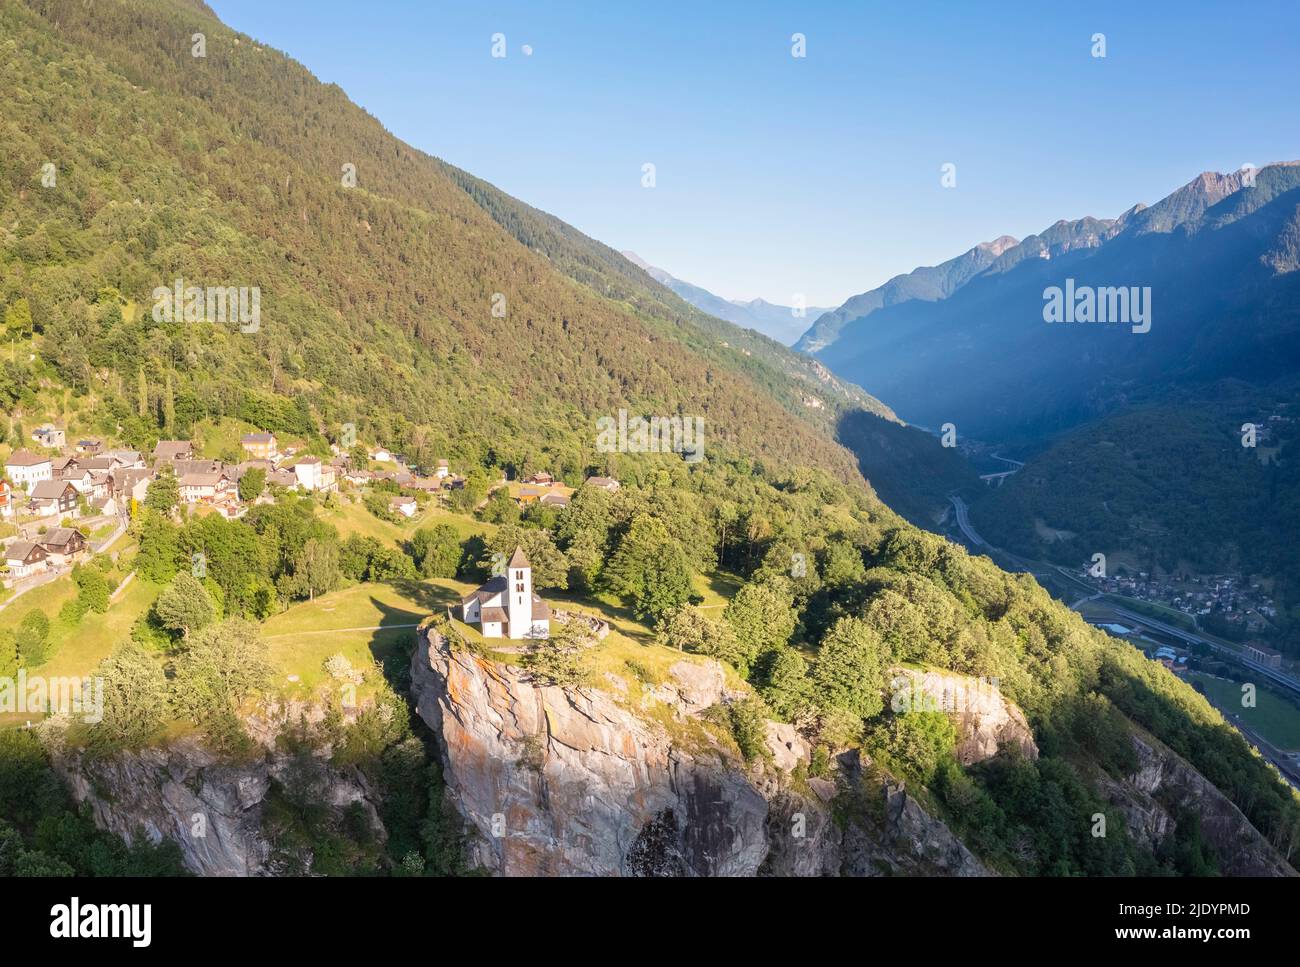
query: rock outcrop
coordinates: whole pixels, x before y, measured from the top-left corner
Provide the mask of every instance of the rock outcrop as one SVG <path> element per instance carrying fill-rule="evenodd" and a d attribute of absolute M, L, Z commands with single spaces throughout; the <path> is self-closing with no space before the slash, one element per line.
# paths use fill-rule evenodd
<path fill-rule="evenodd" d="M 1178 812 L 1186 810 L 1199 818 L 1201 835 L 1217 855 L 1221 873 L 1226 876 L 1296 876 L 1297 872 L 1250 822 L 1240 809 L 1183 758 L 1145 731 L 1135 728 L 1132 742 L 1139 762 L 1137 770 L 1121 782 L 1103 775 L 1099 780 L 1104 793 L 1124 816 L 1127 829 L 1134 838 L 1153 849 L 1175 832 Z"/>
<path fill-rule="evenodd" d="M 305 761 L 310 764 L 312 795 L 338 811 L 360 802 L 378 836 L 385 834 L 375 805 L 379 800 L 358 768 L 335 768 L 318 755 L 305 759 L 264 749 L 245 761 L 223 762 L 191 737 L 165 745 L 95 759 L 76 752 L 57 754 L 53 760 L 77 801 L 88 804 L 97 827 L 113 832 L 128 843 L 141 834 L 156 843 L 168 837 L 179 846 L 186 867 L 194 874 L 208 876 L 247 876 L 274 875 L 281 872 L 262 826 L 263 806 L 274 779 L 284 781 L 291 772 L 301 776 Z"/>
<path fill-rule="evenodd" d="M 1015 705 L 1004 698 L 996 684 L 985 680 L 950 672 L 896 668 L 892 670 L 893 711 L 902 712 L 912 709 L 943 711 L 953 718 L 958 730 L 957 758 L 966 767 L 992 757 L 1005 746 L 1014 745 L 1028 758 L 1038 759 L 1038 748 L 1023 712 Z"/>
<path fill-rule="evenodd" d="M 826 801 L 836 789 L 830 781 L 803 782 L 800 778 L 808 760 L 808 745 L 793 728 L 771 722 L 766 733 L 769 755 L 748 766 L 707 727 L 701 712 L 731 699 L 721 667 L 712 662 L 681 661 L 670 668 L 670 680 L 649 691 L 652 703 L 672 706 L 671 726 L 630 706 L 625 689 L 564 688 L 533 683 L 521 670 L 448 645 L 435 631 L 422 629 L 412 663 L 412 690 L 418 714 L 439 736 L 448 795 L 471 831 L 472 862 L 497 875 L 878 875 L 915 870 L 964 876 L 986 872 L 945 827 L 903 791 L 875 790 L 882 821 L 843 827 L 833 821 Z"/>

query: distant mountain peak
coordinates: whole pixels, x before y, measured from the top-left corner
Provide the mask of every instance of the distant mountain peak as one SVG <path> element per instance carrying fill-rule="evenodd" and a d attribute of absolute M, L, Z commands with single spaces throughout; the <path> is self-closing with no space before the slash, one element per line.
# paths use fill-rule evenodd
<path fill-rule="evenodd" d="M 824 308 L 807 306 L 798 316 L 791 307 L 769 302 L 761 297 L 749 300 L 727 299 L 701 287 L 677 278 L 661 268 L 651 265 L 634 252 L 625 249 L 620 254 L 655 280 L 701 311 L 762 334 L 788 347 L 800 336 L 809 319 L 813 319 L 830 310 Z"/>
<path fill-rule="evenodd" d="M 981 251 L 987 252 L 995 257 L 999 256 L 1006 251 L 1019 244 L 1019 240 L 1009 235 L 1002 235 L 996 239 L 978 244 L 975 248 Z"/>

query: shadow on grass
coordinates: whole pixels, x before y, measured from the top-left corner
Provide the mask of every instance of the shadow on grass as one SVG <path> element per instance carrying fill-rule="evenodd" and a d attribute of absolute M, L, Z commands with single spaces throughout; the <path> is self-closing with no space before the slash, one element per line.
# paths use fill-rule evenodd
<path fill-rule="evenodd" d="M 618 631 L 626 637 L 643 645 L 653 644 L 655 640 L 654 632 L 628 607 L 612 597 L 602 596 L 597 597 L 586 593 L 564 590 L 548 589 L 538 593 L 553 606 L 571 605 L 574 609 L 594 612 L 615 624 Z"/>
<path fill-rule="evenodd" d="M 386 681 L 399 694 L 405 695 L 410 685 L 410 663 L 417 638 L 418 629 L 410 626 L 418 624 L 430 615 L 444 613 L 446 608 L 459 603 L 459 597 L 453 590 L 408 579 L 390 581 L 388 585 L 396 590 L 410 603 L 406 606 L 395 606 L 371 596 L 370 603 L 379 615 L 376 629 L 371 634 L 369 649 L 374 659 L 381 664 Z"/>

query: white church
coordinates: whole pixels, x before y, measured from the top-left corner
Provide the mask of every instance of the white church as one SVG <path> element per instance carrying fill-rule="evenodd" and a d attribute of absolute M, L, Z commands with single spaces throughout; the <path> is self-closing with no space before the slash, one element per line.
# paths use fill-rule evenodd
<path fill-rule="evenodd" d="M 499 638 L 520 639 L 549 637 L 550 621 L 550 608 L 532 589 L 531 565 L 521 548 L 517 547 L 507 565 L 505 573 L 494 577 L 461 601 L 462 621 L 479 624 L 482 635 L 486 638 Z"/>

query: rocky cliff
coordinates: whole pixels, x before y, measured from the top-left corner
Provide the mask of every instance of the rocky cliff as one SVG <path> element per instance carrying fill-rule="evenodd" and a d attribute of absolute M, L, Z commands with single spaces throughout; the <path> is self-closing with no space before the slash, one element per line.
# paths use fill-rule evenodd
<path fill-rule="evenodd" d="M 950 672 L 896 668 L 892 672 L 892 706 L 895 713 L 914 709 L 946 712 L 953 720 L 958 732 L 957 759 L 967 766 L 992 758 L 1003 746 L 1014 745 L 1028 758 L 1038 759 L 1039 750 L 1025 716 L 1018 707 L 1004 699 L 995 682 Z"/>
<path fill-rule="evenodd" d="M 1297 872 L 1249 821 L 1239 808 L 1181 757 L 1147 732 L 1135 729 L 1133 741 L 1139 764 L 1135 772 L 1121 783 L 1104 776 L 1100 780 L 1104 794 L 1124 815 L 1127 828 L 1134 838 L 1154 848 L 1174 831 L 1177 814 L 1184 809 L 1199 817 L 1201 834 L 1217 854 L 1221 872 L 1226 876 L 1295 876 Z"/>
<path fill-rule="evenodd" d="M 52 759 L 77 801 L 88 804 L 96 824 L 128 841 L 141 834 L 156 843 L 165 837 L 177 842 L 188 870 L 203 876 L 246 876 L 275 875 L 282 872 L 263 826 L 263 808 L 274 781 L 309 781 L 313 796 L 336 811 L 360 802 L 377 836 L 384 836 L 376 805 L 379 800 L 360 771 L 353 767 L 337 768 L 329 764 L 325 751 L 300 756 L 276 749 L 277 720 L 282 723 L 284 708 L 250 719 L 247 727 L 259 744 L 254 754 L 234 762 L 221 760 L 192 737 L 135 752 L 94 759 L 73 750 L 56 754 Z"/>
<path fill-rule="evenodd" d="M 747 765 L 702 712 L 730 699 L 720 665 L 682 660 L 669 669 L 670 680 L 633 697 L 625 682 L 610 681 L 610 689 L 564 688 L 533 683 L 518 669 L 463 650 L 452 650 L 436 633 L 422 632 L 412 662 L 412 691 L 419 715 L 439 735 L 449 796 L 471 829 L 473 862 L 498 875 L 685 875 L 689 876 L 946 874 L 983 875 L 988 872 L 945 826 L 902 789 L 864 778 L 856 756 L 841 762 L 839 782 L 805 777 L 809 749 L 793 727 L 768 723 L 767 754 Z M 856 789 L 864 804 L 847 823 L 832 821 L 828 803 L 845 785 Z"/>

